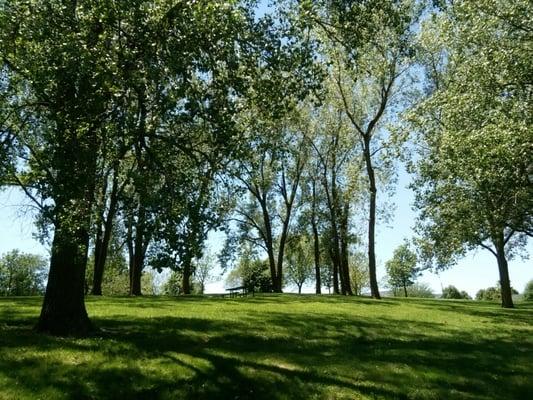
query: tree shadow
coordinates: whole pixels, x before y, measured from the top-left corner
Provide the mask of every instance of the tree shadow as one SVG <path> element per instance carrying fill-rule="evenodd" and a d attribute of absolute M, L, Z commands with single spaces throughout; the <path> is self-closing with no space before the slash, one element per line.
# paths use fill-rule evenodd
<path fill-rule="evenodd" d="M 513 337 L 491 337 L 467 330 L 460 332 L 435 322 L 380 317 L 317 313 L 261 312 L 248 308 L 234 321 L 200 314 L 195 318 L 179 316 L 179 307 L 193 299 L 174 301 L 163 300 L 155 304 L 177 308 L 176 315 L 146 318 L 108 316 L 94 319 L 101 328 L 100 335 L 85 339 L 65 339 L 32 334 L 25 314 L 18 318 L 16 310 L 0 314 L 0 391 L 8 384 L 16 385 L 29 399 L 38 394 L 42 397 L 76 399 L 298 399 L 345 398 L 418 399 L 441 398 L 526 399 L 533 389 L 531 365 L 533 349 L 530 333 L 520 331 Z M 445 303 L 446 311 L 470 313 L 476 310 Z M 241 301 L 253 304 L 275 301 L 275 296 Z M 423 303 L 422 307 L 435 307 L 441 304 Z"/>

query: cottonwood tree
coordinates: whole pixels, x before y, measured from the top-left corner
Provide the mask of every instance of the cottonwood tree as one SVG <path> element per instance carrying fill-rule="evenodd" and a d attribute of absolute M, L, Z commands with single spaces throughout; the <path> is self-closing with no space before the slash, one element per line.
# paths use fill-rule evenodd
<path fill-rule="evenodd" d="M 441 60 L 429 64 L 431 86 L 428 98 L 412 111 L 411 118 L 414 127 L 419 133 L 419 157 L 414 169 L 417 175 L 412 185 L 416 193 L 416 205 L 420 210 L 418 230 L 425 244 L 423 253 L 431 266 L 442 268 L 452 265 L 471 248 L 483 247 L 496 257 L 500 277 L 502 307 L 513 307 L 508 265 L 508 260 L 524 247 L 528 236 L 533 234 L 533 186 L 528 177 L 528 169 L 532 161 L 531 125 L 533 121 L 531 102 L 531 81 L 528 77 L 533 66 L 528 50 L 532 39 L 530 22 L 523 19 L 533 11 L 529 1 L 510 1 L 487 0 L 482 2 L 466 1 L 448 4 L 424 26 L 421 42 L 428 54 L 426 60 Z M 435 43 L 435 31 L 441 40 Z"/>
<path fill-rule="evenodd" d="M 303 20 L 308 20 L 311 25 L 318 27 L 325 46 L 325 57 L 331 62 L 330 73 L 336 85 L 336 93 L 342 104 L 342 112 L 348 119 L 354 134 L 358 139 L 363 158 L 367 180 L 366 189 L 368 193 L 368 256 L 371 293 L 373 297 L 380 298 L 376 274 L 375 238 L 378 184 L 376 169 L 390 164 L 395 154 L 389 150 L 392 144 L 398 145 L 404 138 L 382 128 L 386 120 L 394 117 L 398 111 L 398 106 L 402 104 L 403 96 L 409 85 L 409 79 L 403 79 L 413 63 L 412 54 L 412 28 L 418 16 L 419 8 L 414 1 L 400 1 L 394 2 L 378 0 L 366 2 L 336 1 L 331 2 L 318 0 L 298 2 Z"/>

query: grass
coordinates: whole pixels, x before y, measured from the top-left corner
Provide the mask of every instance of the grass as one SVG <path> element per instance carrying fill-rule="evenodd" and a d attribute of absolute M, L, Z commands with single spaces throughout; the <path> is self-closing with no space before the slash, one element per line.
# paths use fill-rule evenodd
<path fill-rule="evenodd" d="M 39 311 L 41 298 L 0 298 L 0 399 L 313 399 L 528 399 L 533 392 L 533 304 L 522 303 L 514 310 L 502 310 L 494 303 L 412 299 L 388 299 L 376 301 L 370 299 L 327 296 L 272 295 L 233 299 L 192 297 L 176 298 L 88 298 L 87 303 L 89 313 L 101 330 L 99 335 L 89 338 L 60 338 L 34 334 L 31 330 Z"/>

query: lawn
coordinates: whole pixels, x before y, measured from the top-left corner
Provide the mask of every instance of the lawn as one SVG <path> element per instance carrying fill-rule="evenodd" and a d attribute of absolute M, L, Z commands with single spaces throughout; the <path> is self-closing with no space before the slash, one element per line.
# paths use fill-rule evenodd
<path fill-rule="evenodd" d="M 533 304 L 520 303 L 515 310 L 503 310 L 496 303 L 411 299 L 388 299 L 376 301 L 370 299 L 323 296 L 270 295 L 233 299 L 191 297 L 89 298 L 86 303 L 92 319 L 102 329 L 99 334 L 89 338 L 58 338 L 34 334 L 31 330 L 40 309 L 41 298 L 0 298 L 0 399 L 335 399 L 528 399 L 533 395 Z"/>

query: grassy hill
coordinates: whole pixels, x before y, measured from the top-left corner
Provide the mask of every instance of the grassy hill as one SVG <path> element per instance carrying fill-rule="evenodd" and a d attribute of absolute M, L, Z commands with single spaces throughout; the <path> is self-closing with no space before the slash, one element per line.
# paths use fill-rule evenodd
<path fill-rule="evenodd" d="M 179 298 L 88 298 L 88 310 L 93 320 L 102 330 L 98 335 L 87 339 L 59 338 L 37 335 L 30 330 L 40 309 L 41 298 L 0 298 L 0 399 L 315 399 L 527 399 L 533 392 L 533 304 L 520 303 L 516 310 L 502 310 L 496 303 L 410 299 L 388 299 L 376 301 L 370 299 L 323 296 L 270 295 L 235 299 L 191 297 Z"/>

